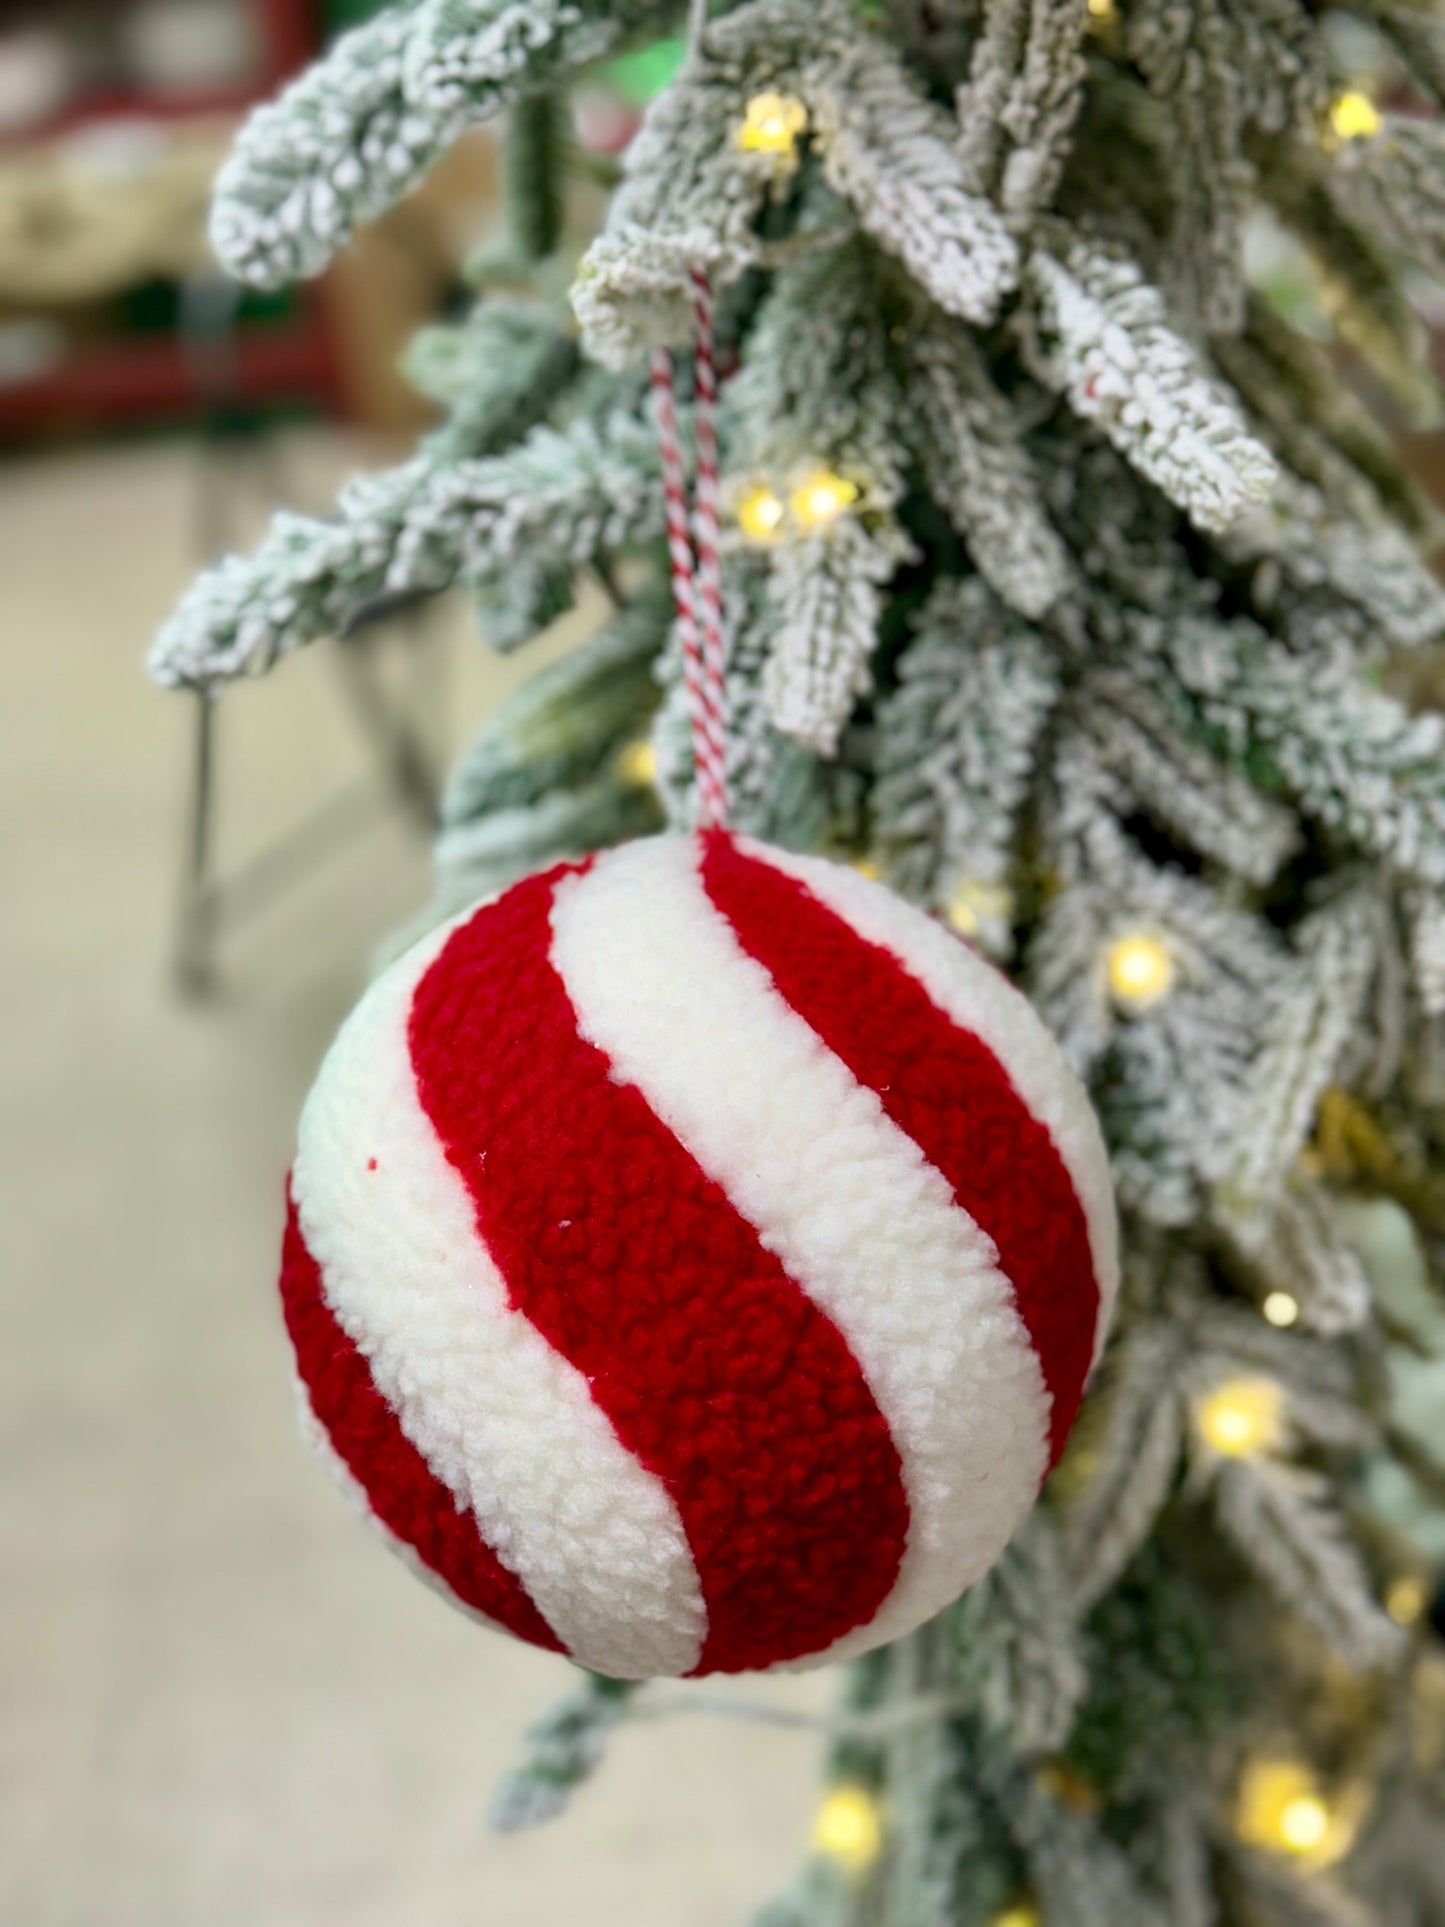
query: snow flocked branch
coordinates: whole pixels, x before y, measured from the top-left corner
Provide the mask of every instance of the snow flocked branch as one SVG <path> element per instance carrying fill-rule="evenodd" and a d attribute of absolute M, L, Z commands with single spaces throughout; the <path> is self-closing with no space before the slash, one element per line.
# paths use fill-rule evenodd
<path fill-rule="evenodd" d="M 1180 711 L 1220 755 L 1244 770 L 1261 788 L 1291 795 L 1304 811 L 1357 848 L 1388 863 L 1403 877 L 1445 884 L 1445 719 L 1434 712 L 1411 716 L 1396 700 L 1366 686 L 1352 662 L 1295 654 L 1248 621 L 1182 616 L 1173 622 L 1147 625 L 1184 699 Z"/>
<path fill-rule="evenodd" d="M 1072 0 L 989 0 L 972 56 L 968 81 L 957 90 L 956 107 L 961 130 L 960 147 L 968 177 L 978 193 L 996 193 L 1001 206 L 1014 219 L 1051 203 L 1069 154 L 1069 140 L 1082 98 L 1085 67 L 1083 47 L 1089 12 Z"/>
<path fill-rule="evenodd" d="M 856 241 L 812 256 L 778 272 L 750 335 L 747 364 L 730 387 L 728 403 L 737 478 L 760 477 L 785 494 L 822 465 L 856 493 L 850 511 L 810 533 L 788 533 L 769 553 L 768 591 L 776 623 L 761 688 L 776 728 L 813 751 L 831 755 L 858 696 L 868 691 L 885 588 L 911 547 L 892 513 L 903 491 L 907 454 L 897 435 L 902 399 L 891 363 L 888 306 L 873 249 Z"/>
<path fill-rule="evenodd" d="M 909 549 L 894 529 L 871 530 L 861 518 L 843 517 L 832 529 L 779 545 L 770 584 L 781 617 L 763 682 L 770 713 L 779 730 L 824 755 L 832 755 L 857 698 L 872 688 L 871 658 L 876 645 L 883 590 Z"/>
<path fill-rule="evenodd" d="M 1075 586 L 1074 573 L 1060 537 L 1049 521 L 1039 477 L 1020 441 L 1015 413 L 993 382 L 966 328 L 935 310 L 907 332 L 909 420 L 913 423 L 917 449 L 933 494 L 963 538 L 980 573 L 1004 601 L 1029 619 L 1040 619 Z"/>
<path fill-rule="evenodd" d="M 261 546 L 249 557 L 229 557 L 199 578 L 158 636 L 150 661 L 153 676 L 170 686 L 207 686 L 266 670 L 276 658 L 320 637 L 343 631 L 367 603 L 384 592 L 438 592 L 458 581 L 484 587 L 515 562 L 544 552 L 558 562 L 582 568 L 600 552 L 654 539 L 662 529 L 661 486 L 652 427 L 634 411 L 620 406 L 595 418 L 583 416 L 562 431 L 541 425 L 516 447 L 496 456 L 437 465 L 424 455 L 396 471 L 355 480 L 342 492 L 333 521 L 278 514 Z"/>
<path fill-rule="evenodd" d="M 319 273 L 356 232 L 400 200 L 469 126 L 492 118 L 520 93 L 603 54 L 633 21 L 645 16 L 646 6 L 597 8 L 583 0 L 404 0 L 344 36 L 275 99 L 255 109 L 217 180 L 210 232 L 219 260 L 236 278 L 267 289 Z"/>
<path fill-rule="evenodd" d="M 983 581 L 974 579 L 940 583 L 917 620 L 916 636 L 899 660 L 897 686 L 878 707 L 873 804 L 875 843 L 890 879 L 903 893 L 929 905 L 945 906 L 960 886 L 974 886 L 981 932 L 991 922 L 989 897 L 975 886 L 1005 886 L 1010 875 L 1014 826 L 1033 784 L 1039 737 L 1059 697 L 1058 652 L 1049 639 L 1002 606 Z"/>
<path fill-rule="evenodd" d="M 1026 277 L 1039 308 L 1038 366 L 1043 378 L 1066 392 L 1072 406 L 1084 420 L 1095 422 L 1129 460 L 1204 531 L 1219 532 L 1268 495 L 1278 474 L 1272 456 L 1248 431 L 1233 398 L 1206 373 L 1185 340 L 1169 326 L 1163 298 L 1128 260 L 1085 238 L 1072 237 L 1058 253 L 1040 247 L 1030 256 Z"/>
<path fill-rule="evenodd" d="M 711 26 L 688 66 L 651 109 L 626 158 L 624 180 L 612 202 L 605 230 L 582 262 L 574 297 L 588 350 L 609 365 L 620 365 L 657 340 L 682 340 L 688 331 L 687 276 L 694 262 L 733 274 L 764 253 L 752 225 L 772 186 L 771 172 L 737 149 L 734 137 L 741 98 L 764 85 L 795 95 L 806 105 L 824 179 L 862 229 L 899 261 L 944 311 L 975 322 L 989 321 L 1018 280 L 1018 248 L 991 202 L 969 189 L 951 117 L 929 100 L 883 41 L 863 27 L 839 0 L 817 7 L 800 0 L 750 0 Z"/>

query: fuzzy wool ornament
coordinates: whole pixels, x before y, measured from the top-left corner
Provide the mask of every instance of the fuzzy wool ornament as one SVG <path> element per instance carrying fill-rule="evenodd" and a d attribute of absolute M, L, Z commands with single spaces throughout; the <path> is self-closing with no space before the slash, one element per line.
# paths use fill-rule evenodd
<path fill-rule="evenodd" d="M 421 1576 L 480 1619 L 619 1679 L 809 1666 L 857 1654 L 910 1631 L 983 1575 L 1023 1520 L 1069 1431 L 1117 1289 L 1116 1226 L 1105 1151 L 1086 1095 L 1026 999 L 951 932 L 856 871 L 714 830 L 642 840 L 522 881 L 429 936 L 380 976 L 340 1032 L 305 1106 L 280 1281 L 309 1431 L 359 1505 Z"/>

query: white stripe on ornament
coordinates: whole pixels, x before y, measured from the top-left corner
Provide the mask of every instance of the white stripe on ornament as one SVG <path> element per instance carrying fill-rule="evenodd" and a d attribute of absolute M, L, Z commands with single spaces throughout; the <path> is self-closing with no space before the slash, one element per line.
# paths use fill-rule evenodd
<path fill-rule="evenodd" d="M 894 1588 L 873 1619 L 836 1642 L 826 1657 L 844 1658 L 907 1630 L 950 1602 L 994 1562 L 1034 1499 L 1046 1466 L 1049 1400 L 1039 1364 L 990 1241 L 954 1200 L 948 1183 L 780 995 L 765 970 L 746 954 L 702 887 L 694 839 L 662 836 L 623 846 L 559 885 L 554 902 L 552 955 L 571 995 L 582 1033 L 609 1055 L 617 1079 L 633 1082 L 799 1285 L 838 1327 L 862 1370 L 899 1451 L 911 1516 L 907 1548 Z"/>
<path fill-rule="evenodd" d="M 912 909 L 890 890 L 848 866 L 785 852 L 740 836 L 737 844 L 755 858 L 792 877 L 866 939 L 889 951 L 952 1023 L 978 1036 L 999 1060 L 1023 1104 L 1048 1131 L 1083 1208 L 1100 1303 L 1095 1333 L 1095 1360 L 1102 1350 L 1119 1285 L 1118 1232 L 1113 1187 L 1106 1148 L 1088 1094 L 1076 1076 L 1060 1077 L 1058 1047 L 1029 1001 L 1006 977 L 943 926 Z M 961 970 L 961 958 L 975 967 Z"/>
<path fill-rule="evenodd" d="M 307 1445 L 316 1455 L 342 1494 L 365 1523 L 424 1585 L 444 1599 L 451 1607 L 490 1631 L 507 1632 L 501 1623 L 458 1597 L 442 1577 L 421 1558 L 414 1545 L 398 1537 L 375 1511 L 367 1491 L 337 1451 L 328 1430 L 315 1412 L 305 1381 L 297 1373 L 293 1381 L 300 1434 Z"/>
<path fill-rule="evenodd" d="M 483 1535 L 576 1659 L 619 1679 L 684 1674 L 696 1666 L 706 1632 L 705 1609 L 681 1519 L 663 1484 L 628 1452 L 592 1399 L 587 1380 L 510 1304 L 505 1283 L 478 1234 L 471 1199 L 420 1104 L 408 1047 L 408 1020 L 417 984 L 442 949 L 455 923 L 425 939 L 377 980 L 343 1026 L 302 1115 L 292 1187 L 305 1241 L 320 1267 L 327 1303 L 367 1359 L 374 1382 L 435 1474 L 473 1514 Z"/>

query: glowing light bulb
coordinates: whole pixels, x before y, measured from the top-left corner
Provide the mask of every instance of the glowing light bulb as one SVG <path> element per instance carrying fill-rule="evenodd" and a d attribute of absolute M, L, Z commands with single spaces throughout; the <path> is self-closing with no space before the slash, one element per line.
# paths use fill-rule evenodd
<path fill-rule="evenodd" d="M 1127 1010 L 1142 1011 L 1162 1001 L 1172 990 L 1176 974 L 1174 958 L 1167 944 L 1157 935 L 1147 932 L 1133 932 L 1118 937 L 1109 948 L 1106 967 L 1109 989 L 1116 1003 Z"/>
<path fill-rule="evenodd" d="M 1279 1444 L 1283 1430 L 1283 1392 L 1276 1380 L 1260 1377 L 1229 1380 L 1200 1400 L 1195 1408 L 1195 1424 L 1205 1443 L 1222 1456 L 1237 1458 L 1255 1457 Z"/>
<path fill-rule="evenodd" d="M 1117 9 L 1116 0 L 1088 0 L 1088 13 L 1091 21 L 1100 25 L 1111 25 L 1117 19 Z"/>
<path fill-rule="evenodd" d="M 1264 1299 L 1261 1307 L 1264 1318 L 1273 1326 L 1283 1329 L 1294 1325 L 1299 1320 L 1300 1308 L 1298 1301 L 1288 1292 L 1277 1290 L 1269 1293 Z"/>
<path fill-rule="evenodd" d="M 826 531 L 858 500 L 859 490 L 855 483 L 821 466 L 808 471 L 791 490 L 789 505 L 794 522 L 803 532 L 814 533 Z"/>
<path fill-rule="evenodd" d="M 1342 1857 L 1354 1840 L 1364 1803 L 1359 1797 L 1327 1795 L 1309 1766 L 1293 1760 L 1269 1759 L 1252 1761 L 1241 1778 L 1236 1828 L 1246 1843 L 1322 1866 Z"/>
<path fill-rule="evenodd" d="M 965 937 L 975 937 L 990 921 L 1011 922 L 1015 907 L 1014 893 L 1005 885 L 966 878 L 959 884 L 947 904 L 944 914 L 955 929 Z"/>
<path fill-rule="evenodd" d="M 750 99 L 735 137 L 738 147 L 744 151 L 772 157 L 788 166 L 796 162 L 798 145 L 807 127 L 808 111 L 805 103 L 793 96 L 766 91 Z"/>
<path fill-rule="evenodd" d="M 1098 1811 L 1100 1801 L 1097 1789 L 1063 1761 L 1051 1761 L 1041 1766 L 1035 1774 L 1035 1781 L 1038 1788 L 1070 1812 L 1077 1814 L 1088 1814 Z"/>
<path fill-rule="evenodd" d="M 877 1858 L 882 1846 L 882 1824 L 878 1801 L 866 1787 L 854 1784 L 838 1784 L 828 1793 L 817 1814 L 813 1832 L 813 1844 L 816 1851 L 837 1861 L 851 1873 L 862 1874 Z"/>
<path fill-rule="evenodd" d="M 1301 1795 L 1286 1803 L 1279 1820 L 1279 1836 L 1281 1844 L 1289 1851 L 1303 1854 L 1313 1852 L 1321 1846 L 1328 1834 L 1330 1823 L 1329 1809 L 1316 1795 Z"/>
<path fill-rule="evenodd" d="M 1385 1591 L 1383 1602 L 1387 1614 L 1398 1625 L 1406 1627 L 1416 1624 L 1422 1617 L 1429 1603 L 1429 1587 L 1418 1575 L 1406 1574 L 1394 1579 Z"/>
<path fill-rule="evenodd" d="M 989 1927 L 1040 1927 L 1041 1917 L 1036 1908 L 1028 1902 L 1019 1902 L 1008 1907 L 993 1917 Z"/>
<path fill-rule="evenodd" d="M 649 788 L 654 786 L 657 772 L 657 760 L 655 748 L 649 741 L 643 739 L 627 744 L 621 751 L 617 760 L 618 774 L 629 787 Z"/>
<path fill-rule="evenodd" d="M 881 881 L 883 873 L 881 867 L 872 857 L 862 856 L 852 860 L 851 865 L 858 874 L 871 881 Z"/>
<path fill-rule="evenodd" d="M 1338 96 L 1331 105 L 1328 118 L 1334 133 L 1340 140 L 1347 142 L 1371 137 L 1377 133 L 1381 125 L 1381 115 L 1373 101 L 1361 91 L 1349 90 Z"/>
<path fill-rule="evenodd" d="M 751 542 L 764 544 L 774 542 L 781 534 L 787 513 L 786 503 L 766 482 L 758 482 L 749 486 L 737 501 L 735 512 L 736 522 L 744 537 Z"/>

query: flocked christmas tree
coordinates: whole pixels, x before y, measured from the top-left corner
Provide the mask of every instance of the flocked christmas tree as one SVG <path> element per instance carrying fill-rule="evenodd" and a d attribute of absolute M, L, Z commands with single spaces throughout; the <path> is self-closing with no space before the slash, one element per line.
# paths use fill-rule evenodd
<path fill-rule="evenodd" d="M 406 467 L 353 482 L 326 523 L 282 515 L 260 549 L 203 577 L 157 644 L 160 680 L 212 688 L 335 631 L 381 591 L 468 589 L 489 644 L 511 649 L 553 619 L 589 573 L 616 604 L 604 628 L 505 707 L 455 773 L 437 853 L 437 917 L 549 860 L 691 818 L 694 791 L 646 365 L 653 346 L 691 344 L 690 275 L 704 268 L 720 297 L 731 814 L 738 828 L 865 865 L 987 950 L 1025 987 L 1089 1084 L 1110 1146 L 1124 1230 L 1125 1287 L 1113 1338 L 1069 1453 L 995 1573 L 924 1630 L 850 1671 L 813 1861 L 769 1925 L 1408 1927 L 1445 1920 L 1445 1676 L 1431 1651 L 1428 1565 L 1370 1501 L 1379 1490 L 1445 1503 L 1445 1468 L 1400 1421 L 1390 1394 L 1392 1347 L 1423 1343 L 1429 1319 L 1374 1258 L 1382 1222 L 1424 1267 L 1445 1263 L 1445 1187 L 1429 1175 L 1445 1130 L 1445 727 L 1385 693 L 1400 658 L 1445 643 L 1445 598 L 1419 557 L 1431 524 L 1356 391 L 1369 384 L 1406 412 L 1432 403 L 1411 281 L 1445 268 L 1445 19 L 1416 0 L 864 0 L 724 0 L 691 24 L 657 0 L 410 0 L 359 29 L 250 124 L 220 181 L 213 232 L 227 267 L 263 287 L 315 273 L 473 124 L 505 114 L 511 243 L 483 263 L 470 317 L 417 342 L 413 367 L 449 417 Z M 689 53 L 627 149 L 605 226 L 558 295 L 574 79 L 598 61 L 690 31 Z M 512 1825 L 547 1816 L 592 1767 L 635 1690 L 595 1681 L 547 1722 L 498 1809 Z M 1291 313 L 1260 291 L 1245 239 L 1261 234 L 1312 277 Z"/>

